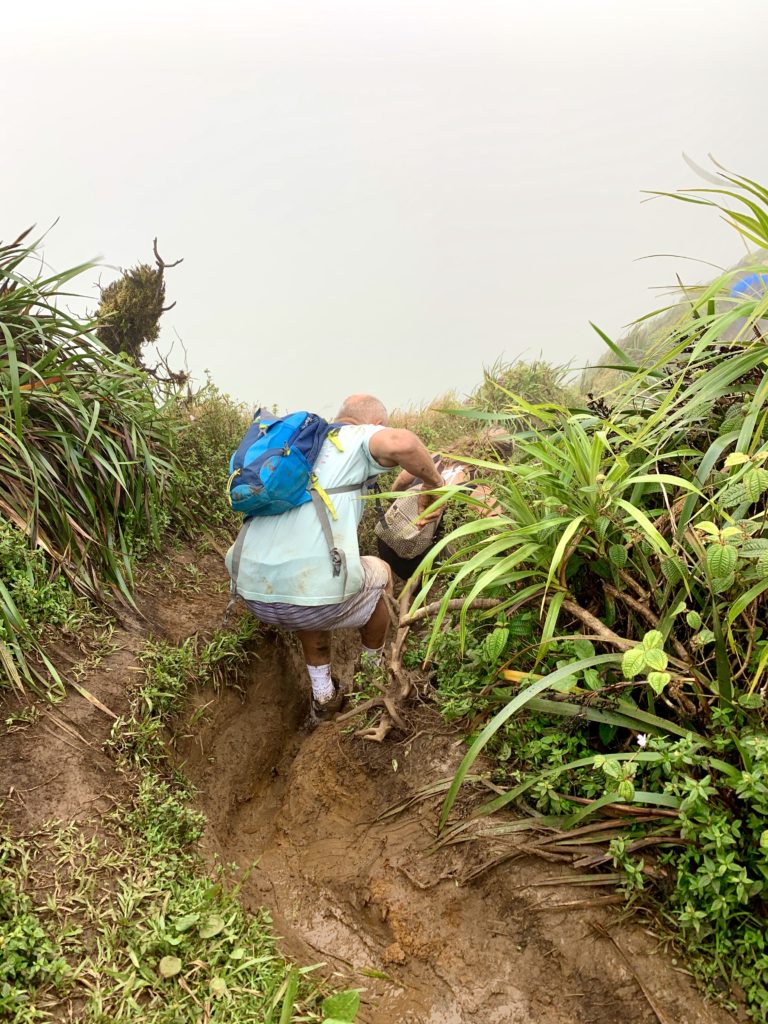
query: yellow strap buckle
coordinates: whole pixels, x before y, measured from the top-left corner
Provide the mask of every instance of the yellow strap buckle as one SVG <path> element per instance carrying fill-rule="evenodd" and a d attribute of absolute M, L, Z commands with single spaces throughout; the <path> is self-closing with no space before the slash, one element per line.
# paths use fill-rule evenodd
<path fill-rule="evenodd" d="M 328 433 L 327 437 L 340 453 L 344 452 L 343 451 L 343 447 L 341 445 L 338 435 L 338 429 L 334 429 Z"/>
<path fill-rule="evenodd" d="M 336 521 L 338 518 L 336 510 L 330 497 L 326 491 L 320 486 L 316 475 L 313 475 L 311 479 L 311 486 L 319 495 L 326 507 L 332 519 Z"/>

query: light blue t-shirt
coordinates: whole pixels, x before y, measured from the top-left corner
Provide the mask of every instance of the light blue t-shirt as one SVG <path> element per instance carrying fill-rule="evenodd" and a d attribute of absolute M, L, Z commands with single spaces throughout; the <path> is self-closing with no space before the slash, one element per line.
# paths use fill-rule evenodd
<path fill-rule="evenodd" d="M 243 547 L 238 578 L 238 594 L 246 600 L 270 603 L 277 602 L 305 606 L 316 606 L 339 603 L 358 592 L 363 585 L 363 570 L 360 560 L 357 531 L 365 507 L 360 491 L 330 495 L 338 517 L 330 520 L 335 546 L 345 553 L 347 561 L 347 582 L 344 590 L 344 575 L 333 577 L 330 553 L 315 507 L 310 502 L 277 516 L 255 517 L 248 529 Z M 387 472 L 371 455 L 368 444 L 370 437 L 383 427 L 370 425 L 346 425 L 338 431 L 341 452 L 327 439 L 323 445 L 314 468 L 319 483 L 324 489 L 352 484 L 361 484 L 372 476 Z M 231 571 L 233 545 L 226 555 L 226 568 Z"/>

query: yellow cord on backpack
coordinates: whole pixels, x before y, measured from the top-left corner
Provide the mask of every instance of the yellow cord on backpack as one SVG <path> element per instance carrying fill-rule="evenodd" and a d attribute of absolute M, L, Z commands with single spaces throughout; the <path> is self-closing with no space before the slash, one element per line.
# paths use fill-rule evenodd
<path fill-rule="evenodd" d="M 311 479 L 311 488 L 317 492 L 328 510 L 331 517 L 335 522 L 338 518 L 337 513 L 332 501 L 326 491 L 320 486 L 316 475 L 313 475 Z"/>
<path fill-rule="evenodd" d="M 227 490 L 227 498 L 231 508 L 233 508 L 233 504 L 232 499 L 230 488 L 233 481 L 237 476 L 241 475 L 241 469 L 236 469 L 230 476 L 227 482 L 226 488 Z"/>
<path fill-rule="evenodd" d="M 342 447 L 338 437 L 338 429 L 329 432 L 327 437 L 340 453 L 343 453 L 343 447 Z"/>

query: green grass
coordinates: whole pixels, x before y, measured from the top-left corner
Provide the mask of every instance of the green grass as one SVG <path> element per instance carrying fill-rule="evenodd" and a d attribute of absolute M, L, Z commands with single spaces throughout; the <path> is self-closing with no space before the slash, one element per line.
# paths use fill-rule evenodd
<path fill-rule="evenodd" d="M 93 1024 L 122 1021 L 144 1024 L 183 1024 L 200 1021 L 202 1008 L 215 1006 L 215 1020 L 237 1024 L 244 1020 L 278 1021 L 291 969 L 276 950 L 267 913 L 247 914 L 237 902 L 237 888 L 222 867 L 209 874 L 194 849 L 205 822 L 190 806 L 190 792 L 153 774 L 144 773 L 130 808 L 123 808 L 103 821 L 73 827 L 45 829 L 26 842 L 0 847 L 5 854 L 2 908 L 10 920 L 0 952 L 0 1003 L 15 1024 L 47 1019 L 46 1007 L 82 999 L 81 1020 Z M 307 978 L 296 995 L 289 1018 L 316 1020 L 317 988 Z M 49 898 L 40 906 L 32 901 L 47 891 Z"/>
<path fill-rule="evenodd" d="M 117 766 L 131 783 L 131 798 L 105 817 L 79 824 L 52 823 L 30 837 L 0 843 L 0 861 L 5 871 L 0 893 L 0 1002 L 13 1024 L 59 1019 L 55 1014 L 76 999 L 83 1024 L 188 1024 L 207 1018 L 225 1023 L 353 1020 L 360 998 L 354 990 L 326 997 L 311 968 L 295 968 L 278 953 L 267 912 L 246 913 L 237 901 L 240 884 L 229 868 L 205 865 L 197 848 L 206 821 L 193 807 L 194 793 L 182 775 L 168 762 L 167 729 L 196 686 L 236 684 L 238 671 L 253 656 L 251 644 L 259 629 L 252 618 L 244 615 L 230 632 L 219 631 L 207 639 L 191 638 L 178 646 L 149 642 L 141 654 L 146 676 L 132 695 L 130 713 L 115 724 L 111 744 Z"/>

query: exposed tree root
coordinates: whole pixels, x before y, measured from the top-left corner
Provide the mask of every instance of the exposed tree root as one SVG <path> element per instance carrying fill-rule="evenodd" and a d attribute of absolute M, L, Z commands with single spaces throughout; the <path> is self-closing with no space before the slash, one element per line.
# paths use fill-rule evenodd
<path fill-rule="evenodd" d="M 401 604 L 401 616 L 399 622 L 399 627 L 410 626 L 429 617 L 441 608 L 443 601 L 436 601 L 408 615 L 404 615 Z M 472 609 L 489 610 L 503 603 L 500 599 L 479 598 L 472 601 L 467 607 Z M 452 611 L 464 608 L 466 604 L 464 599 L 459 598 L 448 601 L 445 607 L 445 611 Z"/>
<path fill-rule="evenodd" d="M 388 736 L 394 724 L 387 714 L 384 713 L 377 725 L 359 730 L 354 734 L 358 737 L 380 743 Z"/>
<path fill-rule="evenodd" d="M 504 604 L 502 600 L 494 598 L 476 598 L 467 605 L 463 598 L 452 599 L 447 602 L 435 601 L 413 612 L 409 610 L 412 597 L 418 585 L 418 580 L 412 580 L 403 589 L 397 602 L 392 598 L 387 598 L 390 617 L 396 630 L 387 666 L 390 682 L 388 686 L 379 685 L 382 693 L 365 701 L 335 720 L 339 723 L 343 723 L 365 712 L 381 708 L 383 713 L 378 723 L 358 730 L 355 735 L 381 743 L 394 728 L 405 731 L 406 727 L 398 707 L 415 693 L 414 673 L 403 667 L 403 656 L 406 642 L 412 626 L 427 619 L 441 609 L 447 612 L 465 609 L 490 610 Z M 562 609 L 589 630 L 591 638 L 624 652 L 637 646 L 637 641 L 620 636 L 607 626 L 595 615 L 569 597 L 562 601 Z M 609 584 L 605 584 L 606 592 L 623 603 L 653 628 L 658 627 L 659 619 L 648 604 L 649 597 L 640 587 L 634 586 L 636 597 L 621 591 Z M 673 638 L 672 642 L 679 663 L 689 667 L 692 657 L 682 644 Z M 545 594 L 543 590 L 530 596 L 523 602 L 504 608 L 504 615 L 509 616 L 525 604 Z"/>
<path fill-rule="evenodd" d="M 597 617 L 570 599 L 565 599 L 562 605 L 563 609 L 585 625 L 604 642 L 622 651 L 630 650 L 636 646 L 636 642 L 621 637 L 602 623 Z"/>
<path fill-rule="evenodd" d="M 621 601 L 639 615 L 652 628 L 658 628 L 659 618 L 652 610 L 646 602 L 647 598 L 640 600 L 618 589 L 609 583 L 605 583 L 604 586 L 607 593 Z M 679 659 L 687 665 L 691 664 L 691 656 L 683 645 L 675 637 L 669 637 Z"/>

